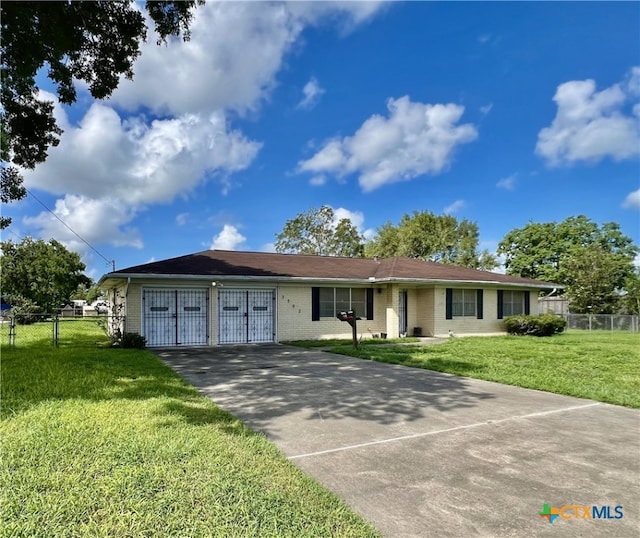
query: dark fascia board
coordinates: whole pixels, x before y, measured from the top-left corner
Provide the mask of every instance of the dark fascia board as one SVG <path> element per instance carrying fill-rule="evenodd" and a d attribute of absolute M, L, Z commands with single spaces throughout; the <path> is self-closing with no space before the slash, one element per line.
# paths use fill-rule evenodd
<path fill-rule="evenodd" d="M 256 276 L 228 276 L 170 274 L 138 273 L 110 273 L 103 276 L 96 286 L 101 287 L 108 281 L 113 281 L 115 285 L 107 287 L 115 287 L 117 282 L 123 282 L 138 280 L 178 280 L 209 283 L 218 282 L 254 283 L 258 282 L 281 283 L 328 284 L 376 285 L 387 284 L 445 285 L 452 286 L 458 285 L 494 288 L 501 287 L 539 289 L 543 290 L 564 289 L 563 285 L 545 282 L 534 283 L 530 282 L 517 282 L 441 279 L 424 279 L 392 277 L 377 279 L 324 278 L 269 276 L 260 277 Z"/>

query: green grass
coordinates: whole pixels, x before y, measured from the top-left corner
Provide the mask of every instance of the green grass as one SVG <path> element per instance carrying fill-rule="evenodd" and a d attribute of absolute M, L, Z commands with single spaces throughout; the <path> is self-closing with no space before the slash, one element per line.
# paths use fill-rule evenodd
<path fill-rule="evenodd" d="M 107 339 L 104 334 L 99 328 L 98 318 L 81 319 L 66 318 L 60 318 L 58 325 L 58 346 L 65 347 L 65 346 L 78 347 L 78 345 L 91 345 L 99 343 L 106 343 Z M 46 321 L 26 325 L 16 324 L 15 329 L 15 347 L 20 348 L 40 345 L 45 347 L 53 344 L 53 321 L 50 319 Z M 10 326 L 8 321 L 0 324 L 0 344 L 4 346 L 10 343 L 9 338 Z"/>
<path fill-rule="evenodd" d="M 360 349 L 355 350 L 347 343 L 336 345 L 329 351 L 366 359 L 432 370 L 523 387 L 596 400 L 640 409 L 640 334 L 624 332 L 587 332 L 573 331 L 546 338 L 511 336 L 454 338 L 442 344 L 419 346 L 372 346 L 365 340 Z"/>
<path fill-rule="evenodd" d="M 76 345 L 56 348 L 44 344 L 2 349 L 2 419 L 0 426 L 2 440 L 0 536 L 5 537 L 133 537 L 360 536 L 377 536 L 376 532 L 341 501 L 293 466 L 271 443 L 204 398 L 149 352 L 142 350 L 109 349 L 97 330 L 74 324 L 78 332 Z"/>

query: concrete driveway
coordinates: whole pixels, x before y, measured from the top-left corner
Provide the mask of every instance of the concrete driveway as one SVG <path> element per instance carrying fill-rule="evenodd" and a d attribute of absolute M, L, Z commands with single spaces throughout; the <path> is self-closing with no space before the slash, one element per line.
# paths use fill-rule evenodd
<path fill-rule="evenodd" d="M 636 537 L 640 535 L 640 412 L 626 408 L 434 372 L 371 362 L 322 352 L 279 345 L 258 345 L 209 348 L 156 350 L 157 355 L 205 395 L 274 442 L 291 461 L 337 494 L 388 537 L 547 537 Z M 552 524 L 539 515 L 545 503 L 563 513 Z M 597 505 L 596 519 L 591 505 Z"/>

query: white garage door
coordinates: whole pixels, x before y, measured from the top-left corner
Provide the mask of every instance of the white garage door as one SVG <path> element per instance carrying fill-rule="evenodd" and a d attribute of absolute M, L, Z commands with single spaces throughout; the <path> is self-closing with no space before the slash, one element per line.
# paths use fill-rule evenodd
<path fill-rule="evenodd" d="M 148 288 L 143 290 L 143 333 L 146 338 L 148 346 L 175 346 L 204 345 L 208 344 L 208 314 L 208 289 L 154 289 Z"/>
<path fill-rule="evenodd" d="M 274 306 L 275 298 L 273 290 L 231 290 L 227 289 L 219 291 L 219 343 L 223 344 L 232 343 L 256 343 L 273 342 L 275 338 L 274 329 Z"/>

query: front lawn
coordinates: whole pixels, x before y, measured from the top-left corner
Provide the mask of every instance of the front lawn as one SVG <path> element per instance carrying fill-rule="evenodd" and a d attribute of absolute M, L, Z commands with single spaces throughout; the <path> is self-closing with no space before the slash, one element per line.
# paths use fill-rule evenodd
<path fill-rule="evenodd" d="M 624 332 L 585 332 L 574 331 L 546 338 L 515 336 L 453 338 L 443 344 L 431 345 L 408 345 L 370 346 L 366 340 L 358 350 L 353 349 L 347 341 L 335 345 L 329 351 L 371 360 L 427 369 L 480 379 L 596 400 L 640 409 L 640 334 Z"/>
<path fill-rule="evenodd" d="M 2 442 L 2 463 L 0 469 L 0 537 L 103 536 L 131 537 L 206 536 L 234 537 L 261 536 L 377 536 L 375 530 L 354 513 L 344 503 L 294 467 L 275 446 L 203 397 L 148 351 L 116 349 L 95 345 L 100 339 L 99 332 L 85 339 L 85 345 L 54 348 L 47 343 L 2 350 L 2 419 L 0 427 Z"/>

